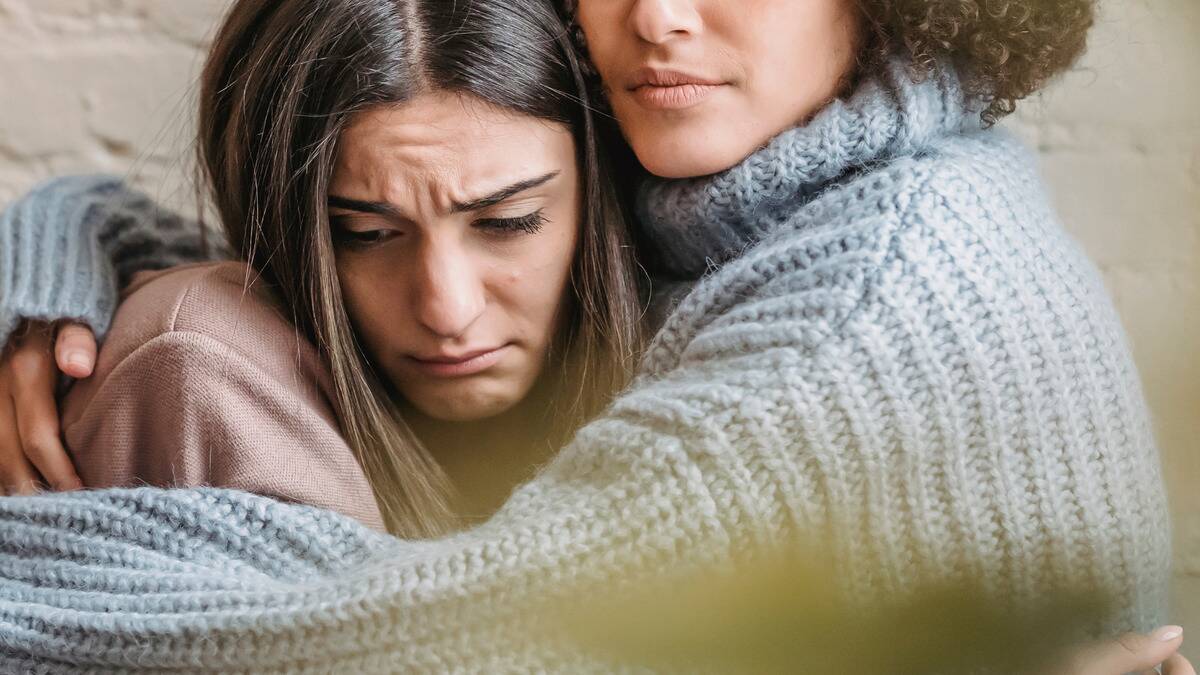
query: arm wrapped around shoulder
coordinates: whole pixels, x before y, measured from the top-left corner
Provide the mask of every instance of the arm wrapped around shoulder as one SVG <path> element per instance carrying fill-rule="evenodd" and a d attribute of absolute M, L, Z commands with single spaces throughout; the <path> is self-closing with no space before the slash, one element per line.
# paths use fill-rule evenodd
<path fill-rule="evenodd" d="M 55 178 L 41 184 L 0 213 L 0 345 L 23 320 L 78 320 L 89 325 L 99 340 L 107 332 L 119 291 L 138 270 L 159 269 L 182 263 L 229 257 L 226 247 L 197 223 L 183 218 L 127 185 L 116 176 L 84 175 Z"/>
<path fill-rule="evenodd" d="M 1150 628 L 1164 620 L 1170 542 L 1158 459 L 1131 357 L 1097 274 L 1056 225 L 1041 195 L 996 191 L 984 176 L 965 185 L 960 171 L 975 171 L 980 161 L 958 162 L 950 147 L 949 173 L 919 157 L 822 195 L 787 223 L 787 229 L 710 274 L 680 303 L 650 346 L 637 379 L 487 522 L 434 541 L 392 541 L 352 568 L 317 579 L 158 597 L 117 586 L 99 606 L 92 595 L 44 573 L 29 582 L 0 580 L 0 621 L 26 628 L 3 646 L 22 662 L 245 670 L 462 671 L 480 672 L 583 671 L 583 655 L 532 642 L 517 605 L 559 598 L 572 587 L 611 593 L 639 575 L 728 562 L 742 554 L 787 545 L 806 535 L 826 538 L 849 597 L 901 596 L 931 579 L 971 579 L 1003 603 L 1036 600 L 1048 590 L 1087 584 L 1113 596 L 1117 612 L 1096 633 Z M 74 544 L 89 555 L 116 545 L 144 551 L 140 530 L 97 533 L 86 511 L 33 496 L 0 503 L 0 567 L 53 560 L 42 541 L 78 525 L 85 534 Z M 213 533 L 188 538 L 221 542 L 221 556 L 176 578 L 184 591 L 231 583 L 227 558 L 244 558 L 240 533 L 258 522 L 247 513 L 187 492 L 188 500 L 149 515 L 145 530 L 171 532 L 182 522 L 204 522 Z M 139 513 L 149 494 L 97 492 L 81 501 L 113 500 Z M 301 542 L 256 529 L 256 546 L 297 550 Z M 1000 176 L 1013 177 L 1015 159 L 1005 145 L 994 153 Z M 137 571 L 112 569 L 92 557 L 87 568 L 137 580 Z M 155 546 L 153 562 L 172 566 L 183 553 Z M 36 597 L 27 590 L 34 583 L 55 593 Z M 33 542 L 17 552 L 5 547 L 16 540 Z"/>

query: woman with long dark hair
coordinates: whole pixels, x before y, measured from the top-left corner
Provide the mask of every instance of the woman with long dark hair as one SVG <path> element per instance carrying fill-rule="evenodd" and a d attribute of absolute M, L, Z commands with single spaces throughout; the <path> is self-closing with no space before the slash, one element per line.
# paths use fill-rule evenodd
<path fill-rule="evenodd" d="M 630 386 L 482 525 L 432 542 L 375 539 L 335 516 L 236 492 L 143 490 L 16 499 L 0 505 L 1 531 L 55 561 L 68 548 L 91 564 L 54 572 L 70 579 L 48 584 L 41 561 L 12 554 L 7 621 L 23 626 L 13 659 L 166 667 L 547 670 L 600 666 L 527 635 L 515 603 L 553 599 L 565 586 L 608 589 L 651 568 L 685 568 L 815 535 L 828 542 L 849 597 L 896 596 L 926 579 L 979 579 L 995 597 L 1018 605 L 1078 582 L 1114 596 L 1117 610 L 1096 633 L 1148 628 L 1164 619 L 1170 541 L 1157 456 L 1129 352 L 1097 273 L 1060 229 L 1025 150 L 989 123 L 1076 58 L 1091 20 L 1091 3 L 1019 4 L 997 14 L 957 3 L 914 11 L 905 3 L 836 1 L 738 3 L 630 0 L 583 0 L 574 12 L 623 133 L 646 169 L 663 177 L 643 184 L 637 204 L 658 272 L 693 286 L 681 300 L 667 295 L 668 315 Z M 98 561 L 150 550 L 154 573 L 113 579 Z M 97 504 L 138 517 L 134 535 L 87 514 Z M 191 536 L 215 532 L 201 557 L 178 551 L 172 532 L 182 527 Z M 273 585 L 248 589 L 227 573 L 246 569 Z M 44 520 L 77 528 L 69 541 L 38 529 Z M 163 586 L 205 590 L 202 609 Z M 182 557 L 189 567 L 182 577 L 162 574 Z M 334 549 L 299 544 L 310 539 L 338 542 Z M 24 312 L 25 317 L 58 318 L 71 314 Z"/>
<path fill-rule="evenodd" d="M 483 516 L 624 383 L 637 348 L 638 308 L 628 233 L 578 63 L 554 11 L 543 3 L 490 3 L 466 8 L 444 3 L 346 2 L 321 6 L 243 2 L 235 5 L 216 38 L 200 83 L 198 153 L 227 242 L 246 265 L 209 265 L 140 281 L 117 317 L 99 373 L 73 389 L 63 405 L 67 435 L 84 485 L 98 487 L 142 484 L 231 487 L 338 510 L 406 536 L 430 536 L 451 530 L 459 516 Z M 485 482 L 468 452 L 486 439 L 495 446 Z M 122 188 L 119 183 L 102 178 L 87 185 L 87 200 Z M 54 183 L 45 192 L 66 193 Z"/>

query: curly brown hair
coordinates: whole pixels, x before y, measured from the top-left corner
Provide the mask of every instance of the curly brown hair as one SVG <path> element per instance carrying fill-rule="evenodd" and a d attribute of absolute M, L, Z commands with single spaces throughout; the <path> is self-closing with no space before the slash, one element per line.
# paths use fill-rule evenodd
<path fill-rule="evenodd" d="M 857 0 L 865 25 L 866 33 L 860 63 L 861 73 L 880 66 L 895 53 L 907 54 L 912 60 L 914 77 L 928 76 L 943 59 L 953 64 L 967 93 L 984 101 L 983 118 L 989 125 L 1015 110 L 1016 102 L 1041 89 L 1049 79 L 1070 67 L 1085 50 L 1087 33 L 1094 22 L 1096 0 Z"/>

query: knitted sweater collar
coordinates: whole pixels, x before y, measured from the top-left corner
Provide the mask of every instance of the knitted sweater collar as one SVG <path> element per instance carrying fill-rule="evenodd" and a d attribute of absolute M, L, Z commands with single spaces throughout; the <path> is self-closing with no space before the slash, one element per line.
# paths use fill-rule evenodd
<path fill-rule="evenodd" d="M 684 278 L 696 278 L 712 265 L 724 263 L 771 232 L 824 187 L 867 165 L 919 152 L 941 136 L 980 128 L 979 108 L 964 97 L 958 78 L 948 66 L 920 82 L 913 82 L 905 63 L 896 59 L 878 76 L 862 81 L 847 98 L 836 100 L 817 113 L 808 123 L 783 132 L 739 164 L 723 172 L 698 178 L 670 180 L 651 178 L 644 183 L 638 197 L 639 216 L 648 238 L 657 248 L 666 274 Z"/>

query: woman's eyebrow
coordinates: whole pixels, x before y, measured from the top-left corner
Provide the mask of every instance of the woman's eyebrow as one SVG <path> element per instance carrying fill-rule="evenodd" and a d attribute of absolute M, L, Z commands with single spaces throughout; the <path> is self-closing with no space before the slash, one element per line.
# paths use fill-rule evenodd
<path fill-rule="evenodd" d="M 480 210 L 497 204 L 522 192 L 544 184 L 559 175 L 560 171 L 553 171 L 541 176 L 514 183 L 483 197 L 464 203 L 454 202 L 451 213 L 460 213 Z M 404 220 L 405 216 L 391 203 L 357 200 L 329 194 L 328 201 L 329 207 L 379 215 L 398 220 Z"/>
<path fill-rule="evenodd" d="M 333 195 L 328 195 L 328 205 L 332 208 L 339 208 L 352 211 L 381 215 L 393 219 L 403 220 L 404 216 L 392 205 L 388 203 L 357 200 Z"/>
<path fill-rule="evenodd" d="M 460 213 L 480 210 L 497 204 L 522 192 L 544 184 L 559 175 L 560 171 L 553 171 L 541 176 L 521 181 L 512 184 L 488 195 L 465 203 L 454 203 L 451 213 Z"/>

